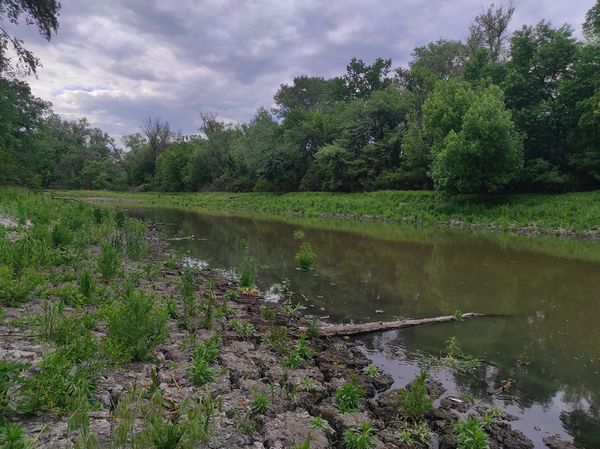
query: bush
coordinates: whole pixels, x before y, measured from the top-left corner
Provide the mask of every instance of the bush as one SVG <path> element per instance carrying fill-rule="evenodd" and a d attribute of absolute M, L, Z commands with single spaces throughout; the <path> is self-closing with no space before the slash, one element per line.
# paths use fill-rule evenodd
<path fill-rule="evenodd" d="M 417 378 L 411 383 L 409 387 L 399 392 L 398 404 L 409 417 L 415 421 L 423 417 L 432 407 L 432 400 L 426 389 L 425 382 L 427 378 L 427 372 L 421 372 Z"/>
<path fill-rule="evenodd" d="M 339 387 L 335 394 L 334 402 L 337 408 L 343 413 L 350 413 L 357 410 L 359 408 L 360 402 L 364 397 L 364 390 L 358 384 L 355 378 Z"/>
<path fill-rule="evenodd" d="M 295 258 L 299 265 L 302 270 L 309 270 L 313 268 L 314 262 L 316 255 L 313 250 L 309 242 L 304 242 L 300 247 L 296 254 Z"/>
<path fill-rule="evenodd" d="M 135 361 L 142 361 L 163 341 L 166 335 L 166 326 L 168 315 L 165 307 L 157 301 L 155 297 L 145 292 L 128 290 L 124 296 L 122 301 L 113 303 L 108 312 L 107 327 L 107 340 L 121 349 L 126 358 Z"/>

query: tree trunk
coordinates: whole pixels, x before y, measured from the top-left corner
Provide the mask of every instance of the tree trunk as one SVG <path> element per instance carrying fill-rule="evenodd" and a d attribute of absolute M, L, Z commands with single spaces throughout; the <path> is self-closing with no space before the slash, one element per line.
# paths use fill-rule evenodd
<path fill-rule="evenodd" d="M 345 325 L 336 325 L 324 326 L 319 329 L 319 334 L 323 336 L 338 336 L 363 334 L 380 331 L 405 328 L 438 323 L 456 321 L 456 315 L 448 315 L 438 317 L 419 319 L 403 319 L 395 321 L 384 321 Z M 463 319 L 468 318 L 483 317 L 485 314 L 475 313 L 465 313 L 461 315 Z"/>

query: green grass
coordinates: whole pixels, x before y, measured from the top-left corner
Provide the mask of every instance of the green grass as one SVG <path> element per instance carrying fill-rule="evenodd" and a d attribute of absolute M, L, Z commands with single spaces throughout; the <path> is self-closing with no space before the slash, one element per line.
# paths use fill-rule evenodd
<path fill-rule="evenodd" d="M 545 231 L 555 231 L 561 229 L 578 232 L 596 229 L 600 222 L 600 191 L 559 194 L 515 194 L 484 197 L 473 195 L 465 195 L 449 198 L 441 198 L 431 191 L 385 191 L 349 194 L 318 192 L 291 193 L 280 195 L 264 193 L 228 193 L 224 192 L 204 193 L 140 193 L 70 191 L 61 193 L 66 196 L 85 197 L 107 197 L 146 206 L 173 207 L 215 212 L 238 214 L 250 214 L 316 217 L 331 217 L 353 219 L 381 219 L 407 223 L 434 224 L 456 224 L 460 222 L 467 225 L 492 226 L 504 229 L 533 226 Z"/>

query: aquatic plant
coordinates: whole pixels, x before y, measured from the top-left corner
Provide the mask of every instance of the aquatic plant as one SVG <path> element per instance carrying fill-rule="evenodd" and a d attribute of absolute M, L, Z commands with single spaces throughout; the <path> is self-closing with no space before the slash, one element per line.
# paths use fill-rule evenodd
<path fill-rule="evenodd" d="M 301 270 L 309 270 L 313 268 L 314 262 L 316 255 L 311 246 L 309 242 L 304 242 L 300 247 L 298 251 L 295 256 L 295 258 Z"/>
<path fill-rule="evenodd" d="M 405 414 L 414 421 L 416 421 L 423 417 L 432 407 L 433 402 L 426 388 L 425 384 L 427 377 L 427 373 L 423 370 L 408 387 L 399 391 L 398 396 L 398 404 Z"/>
<path fill-rule="evenodd" d="M 373 429 L 371 422 L 366 421 L 361 424 L 359 428 L 346 429 L 343 436 L 344 446 L 348 449 L 372 449 L 376 447 L 376 441 L 372 435 Z"/>
<path fill-rule="evenodd" d="M 335 394 L 334 401 L 336 408 L 343 413 L 350 413 L 358 409 L 361 401 L 364 397 L 364 391 L 360 385 L 359 386 L 356 379 L 354 376 L 350 381 L 345 383 L 338 388 Z"/>

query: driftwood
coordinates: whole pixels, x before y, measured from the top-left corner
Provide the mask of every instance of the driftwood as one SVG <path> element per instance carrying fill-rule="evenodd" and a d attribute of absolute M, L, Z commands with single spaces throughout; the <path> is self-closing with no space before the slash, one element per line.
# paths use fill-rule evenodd
<path fill-rule="evenodd" d="M 452 321 L 456 321 L 456 315 L 449 315 L 437 317 L 420 319 L 403 319 L 395 321 L 384 321 L 345 325 L 331 325 L 320 327 L 318 332 L 323 336 L 334 336 L 355 335 L 388 330 L 405 328 L 425 325 Z M 478 313 L 464 313 L 461 318 L 472 318 L 485 316 L 484 314 Z"/>

